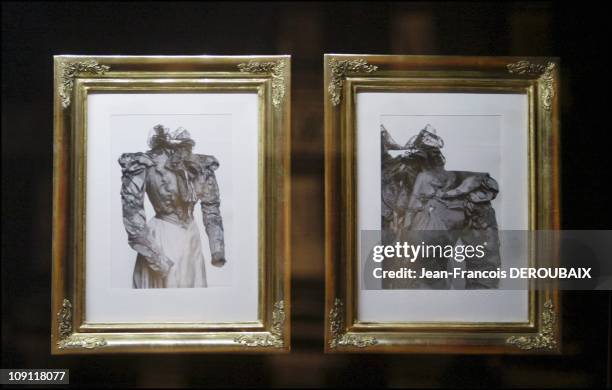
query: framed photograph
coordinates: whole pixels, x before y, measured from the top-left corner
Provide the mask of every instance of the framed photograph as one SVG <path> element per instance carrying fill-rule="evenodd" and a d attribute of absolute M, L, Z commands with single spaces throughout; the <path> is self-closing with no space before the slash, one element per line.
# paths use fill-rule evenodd
<path fill-rule="evenodd" d="M 555 242 L 532 236 L 534 232 L 560 229 L 559 188 L 558 60 L 542 58 L 367 55 L 332 55 L 325 56 L 326 333 L 325 352 L 428 353 L 557 353 L 561 350 L 559 289 L 552 284 L 534 286 L 527 278 L 512 279 L 505 274 L 551 263 L 555 247 Z"/>
<path fill-rule="evenodd" d="M 283 352 L 289 351 L 290 267 L 289 233 L 290 221 L 290 56 L 55 56 L 52 312 L 51 349 L 54 354 L 146 352 Z"/>

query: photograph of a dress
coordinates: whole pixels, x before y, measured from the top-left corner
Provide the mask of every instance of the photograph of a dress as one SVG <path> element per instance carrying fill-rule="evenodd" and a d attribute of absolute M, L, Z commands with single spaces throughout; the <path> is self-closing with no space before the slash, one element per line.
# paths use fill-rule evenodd
<path fill-rule="evenodd" d="M 214 156 L 191 153 L 195 143 L 188 130 L 180 127 L 172 131 L 160 124 L 153 128 L 148 140 L 149 151 L 125 153 L 118 160 L 122 174 L 121 199 L 124 224 L 130 246 L 137 254 L 133 275 L 133 288 L 183 288 L 207 286 L 206 276 L 207 258 L 213 266 L 221 267 L 225 264 L 224 235 L 223 222 L 220 211 L 221 198 L 215 174 L 220 164 Z M 210 248 L 204 249 L 201 244 L 200 231 L 194 220 L 202 217 Z M 144 207 L 145 196 L 147 196 L 155 212 L 155 216 L 147 216 Z M 201 210 L 201 216 L 194 215 L 195 206 L 199 203 Z"/>
<path fill-rule="evenodd" d="M 381 211 L 382 241 L 384 245 L 392 245 L 397 242 L 425 243 L 440 248 L 450 245 L 487 245 L 487 257 L 465 259 L 465 269 L 473 271 L 495 271 L 501 264 L 499 249 L 498 225 L 494 208 L 491 203 L 499 191 L 498 182 L 486 172 L 457 171 L 445 169 L 446 159 L 443 152 L 444 141 L 431 124 L 427 124 L 402 145 L 396 141 L 381 123 Z M 384 288 L 422 288 L 449 289 L 451 280 L 447 278 L 420 278 L 416 279 L 392 279 L 383 281 Z M 397 270 L 408 266 L 415 269 L 425 268 L 430 271 L 446 271 L 450 260 L 440 255 L 436 258 L 432 258 L 416 263 L 407 262 L 402 259 L 387 259 L 384 269 Z M 492 278 L 482 279 L 468 278 L 462 287 L 468 289 L 497 288 L 500 280 Z"/>
<path fill-rule="evenodd" d="M 258 97 L 256 93 L 103 93 L 90 95 L 88 106 L 87 191 L 87 250 L 86 281 L 89 321 L 106 323 L 185 322 L 217 322 L 250 321 L 257 317 L 259 253 L 259 146 Z"/>

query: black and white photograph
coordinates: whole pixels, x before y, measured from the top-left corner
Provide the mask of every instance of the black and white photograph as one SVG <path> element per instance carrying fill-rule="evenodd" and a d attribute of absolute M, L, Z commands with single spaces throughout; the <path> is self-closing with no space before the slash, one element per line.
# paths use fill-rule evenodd
<path fill-rule="evenodd" d="M 502 230 L 525 231 L 528 225 L 527 98 L 522 94 L 410 93 L 357 93 L 357 171 L 360 178 L 357 184 L 358 231 L 379 232 L 377 242 L 385 246 L 404 242 L 441 248 L 485 245 L 487 254 L 482 258 L 455 260 L 440 254 L 412 262 L 402 258 L 389 258 L 382 261 L 382 269 L 390 271 L 413 269 L 418 277 L 378 279 L 378 286 L 371 287 L 372 263 L 364 263 L 362 284 L 369 284 L 360 291 L 359 314 L 364 321 L 472 321 L 477 322 L 524 321 L 528 313 L 528 291 L 508 287 L 507 280 L 473 277 L 458 278 L 438 276 L 455 268 L 470 271 L 492 271 L 528 263 L 528 256 L 523 242 L 503 242 Z M 503 301 L 504 311 L 496 309 Z"/>
<path fill-rule="evenodd" d="M 87 193 L 87 261 L 86 272 L 87 320 L 94 322 L 141 322 L 165 320 L 218 322 L 256 320 L 258 292 L 258 102 L 256 93 L 232 94 L 215 93 L 149 94 L 128 93 L 110 94 L 91 94 L 88 106 Z"/>
<path fill-rule="evenodd" d="M 290 303 L 288 299 L 290 262 L 289 241 L 290 211 L 289 184 L 290 56 L 136 56 L 104 56 L 58 55 L 53 57 L 55 82 L 54 105 L 54 192 L 51 348 L 53 354 L 160 352 L 284 352 L 289 350 Z"/>
<path fill-rule="evenodd" d="M 206 287 L 206 262 L 200 239 L 200 230 L 194 220 L 194 206 L 199 203 L 204 224 L 209 243 L 211 264 L 221 268 L 225 263 L 223 222 L 220 210 L 220 194 L 214 171 L 219 167 L 219 162 L 214 156 L 191 153 L 195 143 L 187 129 L 180 127 L 173 131 L 159 123 L 153 128 L 148 142 L 149 152 L 123 153 L 118 161 L 122 170 L 122 182 L 121 197 L 123 209 L 123 219 L 130 245 L 138 254 L 134 270 L 133 288 L 167 288 Z M 144 208 L 145 192 L 153 207 L 156 215 L 148 221 Z"/>
<path fill-rule="evenodd" d="M 473 257 L 465 260 L 465 267 L 474 271 L 494 271 L 501 266 L 497 220 L 491 201 L 497 197 L 499 187 L 497 181 L 486 172 L 453 171 L 445 170 L 446 160 L 443 151 L 444 141 L 431 124 L 427 124 L 402 145 L 398 144 L 389 131 L 381 123 L 381 206 L 382 244 L 387 245 L 399 242 L 427 243 L 442 248 L 454 247 L 458 243 L 475 246 L 487 243 L 488 254 L 482 258 Z M 391 279 L 394 289 L 406 284 L 416 288 L 420 286 L 442 289 L 451 287 L 448 278 L 421 278 L 412 280 Z M 444 258 L 440 252 L 436 257 L 418 265 L 420 276 L 424 270 L 446 271 L 450 259 Z M 466 288 L 498 288 L 499 279 L 470 278 L 465 282 Z M 397 264 L 384 267 L 392 270 L 415 263 L 398 260 Z M 401 283 L 407 281 L 417 283 Z"/>

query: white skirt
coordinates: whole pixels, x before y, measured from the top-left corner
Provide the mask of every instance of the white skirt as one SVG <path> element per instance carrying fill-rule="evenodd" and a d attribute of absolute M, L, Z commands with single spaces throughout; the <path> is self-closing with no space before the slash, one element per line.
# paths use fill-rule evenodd
<path fill-rule="evenodd" d="M 150 240 L 156 243 L 162 252 L 166 256 L 174 263 L 166 278 L 149 267 L 145 258 L 138 254 L 133 275 L 133 288 L 183 288 L 206 287 L 205 259 L 203 254 L 199 229 L 193 220 L 186 228 L 154 217 L 147 224 L 147 229 Z"/>

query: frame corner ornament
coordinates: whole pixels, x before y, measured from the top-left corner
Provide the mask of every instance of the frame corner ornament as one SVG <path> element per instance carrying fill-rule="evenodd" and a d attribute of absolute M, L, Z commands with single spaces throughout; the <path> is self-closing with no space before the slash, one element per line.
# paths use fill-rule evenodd
<path fill-rule="evenodd" d="M 75 62 L 63 61 L 60 65 L 60 80 L 58 88 L 62 106 L 65 109 L 69 107 L 71 103 L 71 97 L 74 84 L 74 79 L 81 74 L 85 73 L 101 75 L 110 70 L 110 67 L 106 65 L 100 65 L 95 59 L 87 59 L 89 60 Z"/>
<path fill-rule="evenodd" d="M 72 304 L 68 299 L 64 299 L 62 303 L 62 307 L 58 313 L 58 324 L 59 340 L 57 344 L 60 349 L 73 348 L 82 348 L 91 349 L 105 346 L 107 343 L 105 339 L 100 337 L 95 336 L 77 335 L 72 333 Z"/>
<path fill-rule="evenodd" d="M 552 300 L 549 299 L 548 301 L 544 303 L 544 309 L 541 315 L 542 327 L 540 331 L 536 335 L 530 336 L 513 336 L 508 338 L 506 342 L 519 348 L 525 350 L 554 350 L 558 344 L 555 333 L 554 325 L 556 321 L 556 317 Z"/>
<path fill-rule="evenodd" d="M 281 60 L 264 62 L 250 61 L 246 63 L 241 63 L 237 66 L 241 73 L 270 73 L 272 78 L 272 102 L 275 108 L 280 108 L 282 102 L 286 91 L 285 80 L 287 64 L 286 59 L 279 59 Z"/>
<path fill-rule="evenodd" d="M 351 73 L 371 73 L 378 70 L 378 66 L 368 64 L 365 59 L 343 60 L 338 60 L 334 58 L 330 60 L 329 64 L 330 74 L 330 81 L 328 86 L 328 90 L 333 107 L 339 105 L 342 99 L 342 91 L 344 84 L 344 79 Z"/>
<path fill-rule="evenodd" d="M 285 311 L 284 301 L 280 300 L 274 304 L 272 323 L 272 328 L 269 333 L 261 334 L 239 336 L 234 338 L 234 342 L 241 344 L 247 347 L 263 347 L 284 348 L 284 324 L 286 316 Z"/>
<path fill-rule="evenodd" d="M 553 97 L 555 96 L 553 71 L 554 71 L 557 65 L 553 62 L 548 62 L 544 64 L 532 63 L 526 60 L 522 60 L 505 66 L 510 74 L 539 76 L 539 89 L 543 99 L 542 104 L 545 110 L 550 111 L 552 104 Z"/>
<path fill-rule="evenodd" d="M 330 335 L 329 346 L 332 350 L 340 346 L 354 346 L 360 348 L 365 348 L 379 343 L 375 337 L 355 334 L 349 334 L 344 332 L 344 322 L 343 317 L 344 313 L 343 304 L 340 299 L 335 298 L 333 306 L 329 313 Z"/>

